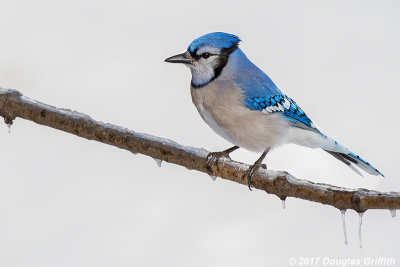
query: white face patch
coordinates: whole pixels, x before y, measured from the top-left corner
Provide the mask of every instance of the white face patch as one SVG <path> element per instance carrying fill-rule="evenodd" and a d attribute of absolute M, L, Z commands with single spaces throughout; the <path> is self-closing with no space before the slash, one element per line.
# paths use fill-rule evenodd
<path fill-rule="evenodd" d="M 192 83 L 197 86 L 200 86 L 209 82 L 214 76 L 214 69 L 210 66 L 205 65 L 196 63 L 198 64 L 192 65 L 190 67 L 192 75 Z"/>
<path fill-rule="evenodd" d="M 191 71 L 192 75 L 192 83 L 196 86 L 200 86 L 206 84 L 214 78 L 215 74 L 214 69 L 218 66 L 219 62 L 218 57 L 220 51 L 216 48 L 210 47 L 203 47 L 198 50 L 196 54 L 201 55 L 207 53 L 212 54 L 207 58 L 200 57 L 196 60 L 193 60 L 192 64 L 188 65 Z"/>

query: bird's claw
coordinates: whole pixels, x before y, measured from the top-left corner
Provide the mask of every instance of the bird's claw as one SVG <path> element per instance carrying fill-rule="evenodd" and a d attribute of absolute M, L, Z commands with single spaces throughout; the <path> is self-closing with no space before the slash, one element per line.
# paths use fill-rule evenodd
<path fill-rule="evenodd" d="M 225 157 L 230 159 L 229 154 L 239 148 L 238 146 L 234 146 L 232 147 L 220 152 L 212 152 L 207 155 L 208 162 L 207 163 L 207 169 L 210 173 L 212 170 L 212 165 L 213 163 L 216 167 L 218 163 L 218 162 L 221 157 Z"/>
<path fill-rule="evenodd" d="M 267 169 L 267 165 L 265 164 L 257 164 L 257 161 L 255 164 L 251 166 L 243 173 L 242 178 L 243 179 L 245 179 L 246 175 L 248 178 L 248 184 L 249 190 L 253 191 L 252 190 L 251 187 L 253 179 L 254 176 L 257 170 L 261 167 L 265 169 Z"/>
<path fill-rule="evenodd" d="M 216 167 L 220 158 L 225 157 L 230 158 L 228 153 L 224 151 L 220 151 L 222 152 L 212 152 L 207 155 L 208 162 L 207 163 L 207 169 L 210 171 L 212 171 L 212 165 L 214 164 Z"/>

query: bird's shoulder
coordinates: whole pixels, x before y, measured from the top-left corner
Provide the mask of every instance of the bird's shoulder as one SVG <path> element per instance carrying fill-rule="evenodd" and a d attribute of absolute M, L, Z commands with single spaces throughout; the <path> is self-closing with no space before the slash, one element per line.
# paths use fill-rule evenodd
<path fill-rule="evenodd" d="M 270 96 L 282 94 L 280 90 L 267 74 L 257 67 L 257 66 L 253 64 L 246 68 L 240 71 L 236 71 L 237 76 L 233 77 L 232 80 L 235 84 L 237 86 L 242 90 L 247 97 L 266 96 Z"/>

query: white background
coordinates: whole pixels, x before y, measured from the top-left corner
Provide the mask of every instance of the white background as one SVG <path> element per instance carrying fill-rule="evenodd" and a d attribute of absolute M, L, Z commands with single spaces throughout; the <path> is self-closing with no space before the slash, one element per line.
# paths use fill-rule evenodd
<path fill-rule="evenodd" d="M 299 178 L 354 188 L 362 187 L 390 191 L 400 191 L 398 172 L 399 153 L 400 5 L 399 1 L 280 1 L 171 1 L 157 2 L 127 1 L 21 1 L 2 0 L 0 6 L 0 86 L 19 90 L 28 97 L 53 105 L 87 113 L 95 119 L 127 127 L 133 130 L 172 139 L 183 144 L 218 151 L 230 146 L 203 122 L 191 102 L 189 90 L 190 74 L 186 67 L 164 63 L 165 58 L 184 51 L 193 39 L 208 32 L 223 31 L 239 35 L 243 41 L 241 47 L 251 60 L 267 73 L 283 91 L 297 102 L 323 131 L 369 161 L 387 176 L 383 179 L 371 176 L 361 177 L 325 152 L 293 146 L 284 146 L 270 153 L 266 160 L 270 169 L 288 171 Z M 160 169 L 152 159 L 22 120 L 17 118 L 9 135 L 5 124 L 0 126 L 0 266 L 287 266 L 289 257 L 329 257 L 333 258 L 394 257 L 399 265 L 400 218 L 392 219 L 388 211 L 366 211 L 363 223 L 363 249 L 358 244 L 358 214 L 352 211 L 347 213 L 348 246 L 344 246 L 340 212 L 332 207 L 295 199 L 288 199 L 284 211 L 278 198 L 260 191 L 250 191 L 245 187 L 219 178 L 215 183 L 205 174 L 164 163 Z M 234 159 L 252 163 L 259 155 L 241 150 L 232 154 Z"/>

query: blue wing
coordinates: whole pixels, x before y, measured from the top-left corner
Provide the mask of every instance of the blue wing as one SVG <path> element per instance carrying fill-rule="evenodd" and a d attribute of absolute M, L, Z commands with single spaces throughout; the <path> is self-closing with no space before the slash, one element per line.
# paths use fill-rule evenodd
<path fill-rule="evenodd" d="M 274 95 L 267 97 L 258 97 L 260 96 L 247 97 L 244 102 L 249 109 L 263 111 L 268 113 L 272 113 L 279 112 L 283 113 L 286 118 L 295 126 L 306 129 L 316 131 L 320 133 L 316 128 L 311 120 L 304 112 L 295 102 L 295 101 L 283 94 Z"/>
<path fill-rule="evenodd" d="M 314 125 L 311 120 L 297 104 L 291 99 L 282 93 L 270 78 L 256 66 L 252 64 L 244 69 L 242 75 L 234 79 L 235 84 L 245 92 L 245 105 L 252 110 L 257 110 L 269 113 L 282 112 L 284 115 L 291 123 L 294 126 L 318 132 L 318 133 L 322 134 Z M 247 73 L 250 73 L 251 78 L 248 77 Z"/>

